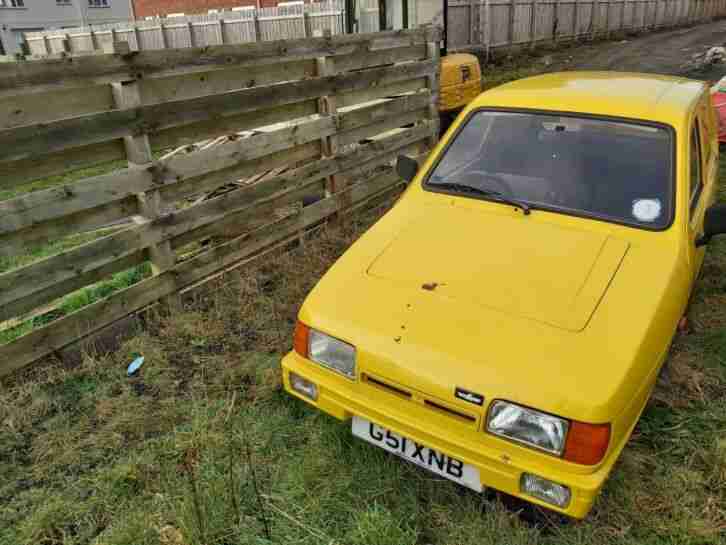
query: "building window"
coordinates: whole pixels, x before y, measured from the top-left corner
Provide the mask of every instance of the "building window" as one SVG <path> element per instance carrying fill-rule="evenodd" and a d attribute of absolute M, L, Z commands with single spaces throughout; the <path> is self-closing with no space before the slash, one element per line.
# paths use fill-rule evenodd
<path fill-rule="evenodd" d="M 88 3 L 89 7 L 94 8 L 98 8 L 109 7 L 109 4 L 110 0 L 88 0 Z"/>
<path fill-rule="evenodd" d="M 24 0 L 0 0 L 0 7 L 4 7 L 21 8 L 25 7 L 24 4 Z"/>

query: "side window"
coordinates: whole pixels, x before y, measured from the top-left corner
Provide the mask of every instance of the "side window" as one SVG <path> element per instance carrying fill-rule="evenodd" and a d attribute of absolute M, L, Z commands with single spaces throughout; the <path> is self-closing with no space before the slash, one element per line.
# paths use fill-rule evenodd
<path fill-rule="evenodd" d="M 697 120 L 691 133 L 690 160 L 690 210 L 693 211 L 697 203 L 703 187 L 702 169 L 701 146 L 699 124 Z"/>

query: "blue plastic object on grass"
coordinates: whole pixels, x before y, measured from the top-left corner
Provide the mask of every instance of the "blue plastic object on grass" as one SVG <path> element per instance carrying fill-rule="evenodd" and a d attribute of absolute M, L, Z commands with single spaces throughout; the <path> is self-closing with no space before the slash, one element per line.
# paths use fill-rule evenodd
<path fill-rule="evenodd" d="M 144 356 L 140 356 L 135 359 L 132 362 L 128 367 L 127 370 L 127 375 L 130 376 L 134 374 L 143 364 L 144 362 Z"/>

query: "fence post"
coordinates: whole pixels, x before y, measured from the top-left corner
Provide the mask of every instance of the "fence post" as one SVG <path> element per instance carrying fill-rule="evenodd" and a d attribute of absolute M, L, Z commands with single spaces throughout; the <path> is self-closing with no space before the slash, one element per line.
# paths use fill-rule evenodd
<path fill-rule="evenodd" d="M 320 115 L 337 117 L 337 107 L 335 95 L 321 96 L 318 100 L 318 111 Z M 337 71 L 334 65 L 334 59 L 327 57 L 318 57 L 316 60 L 316 73 L 317 77 L 327 77 L 334 76 Z M 321 156 L 326 157 L 334 156 L 338 150 L 338 141 L 337 134 L 321 138 Z M 331 175 L 326 178 L 324 183 L 325 191 L 325 196 L 329 197 L 337 192 L 340 188 L 336 187 L 339 177 L 335 175 Z M 317 30 L 315 34 L 328 40 L 332 37 L 332 33 L 330 29 L 325 29 L 322 31 Z M 336 213 L 332 218 L 335 222 L 338 216 Z"/>
<path fill-rule="evenodd" d="M 594 40 L 596 32 L 596 24 L 597 18 L 596 12 L 599 11 L 599 5 L 598 0 L 592 0 L 591 13 L 590 28 L 591 40 Z"/>
<path fill-rule="evenodd" d="M 224 44 L 225 42 L 223 25 L 224 25 L 223 21 L 220 17 L 217 22 L 217 27 L 219 35 L 219 42 L 220 44 Z"/>
<path fill-rule="evenodd" d="M 486 9 L 486 55 L 487 63 L 491 59 L 492 36 L 492 21 L 491 4 L 491 0 L 487 0 L 485 5 Z M 447 35 L 448 37 L 448 30 Z"/>
<path fill-rule="evenodd" d="M 576 42 L 578 40 L 579 20 L 579 10 L 578 8 L 579 4 L 579 0 L 573 0 L 573 16 L 572 14 L 573 19 L 572 32 L 573 42 Z"/>
<path fill-rule="evenodd" d="M 557 35 L 558 35 L 559 20 L 560 10 L 560 0 L 555 0 L 553 11 L 552 36 L 553 44 L 557 44 L 558 39 Z"/>
<path fill-rule="evenodd" d="M 142 166 L 153 168 L 152 164 L 154 159 L 147 133 L 124 137 L 124 145 L 129 167 Z M 136 108 L 142 105 L 140 84 L 137 79 L 111 83 L 115 106 L 120 109 Z M 152 273 L 155 276 L 174 266 L 177 261 L 169 240 L 162 242 L 149 246 L 148 250 Z M 137 194 L 139 221 L 151 221 L 161 215 L 161 199 L 159 189 Z M 177 293 L 167 297 L 164 301 L 172 308 L 180 308 L 180 298 Z M 124 41 L 118 44 L 128 46 Z M 154 175 L 160 171 L 155 168 Z M 122 48 L 127 51 L 128 47 Z"/>
<path fill-rule="evenodd" d="M 610 1 L 608 0 L 609 1 L 605 2 L 606 7 L 605 14 L 605 35 L 606 39 L 610 37 Z"/>
<path fill-rule="evenodd" d="M 468 44 L 472 45 L 476 43 L 476 36 L 477 22 L 475 14 L 475 5 L 478 4 L 478 0 L 469 0 L 468 6 L 470 19 Z"/>
<path fill-rule="evenodd" d="M 311 27 L 310 14 L 307 12 L 303 12 L 303 19 L 304 35 L 307 39 L 308 38 L 313 36 Z"/>
<path fill-rule="evenodd" d="M 531 7 L 530 30 L 530 47 L 532 50 L 535 46 L 537 33 L 537 27 L 536 23 L 537 17 L 537 0 L 531 0 Z"/>
<path fill-rule="evenodd" d="M 160 21 L 159 25 L 160 37 L 163 50 L 168 48 L 168 43 L 164 24 Z"/>
<path fill-rule="evenodd" d="M 190 47 L 196 47 L 195 42 L 193 24 L 191 21 L 187 21 L 187 27 L 189 35 L 189 39 Z"/>
<path fill-rule="evenodd" d="M 438 40 L 432 39 L 427 42 L 427 58 L 431 60 L 436 68 L 433 74 L 426 76 L 426 85 L 431 95 L 431 99 L 428 108 L 428 118 L 433 124 L 431 137 L 429 139 L 429 146 L 431 150 L 437 144 L 439 137 L 439 129 L 440 123 L 438 106 L 439 102 L 439 82 L 440 60 L 440 48 Z"/>
<path fill-rule="evenodd" d="M 306 23 L 307 19 L 305 10 L 303 4 L 303 10 L 301 13 L 301 19 L 303 30 L 303 37 L 308 38 L 306 37 L 310 37 L 310 36 L 307 32 L 307 28 Z"/>
<path fill-rule="evenodd" d="M 52 51 L 51 49 L 49 40 L 47 34 L 43 34 L 42 39 L 45 52 L 46 55 L 50 55 Z"/>
<path fill-rule="evenodd" d="M 253 25 L 255 37 L 255 42 L 259 42 L 262 41 L 261 28 L 258 11 L 256 9 L 253 15 Z"/>
<path fill-rule="evenodd" d="M 516 0 L 510 0 L 509 10 L 508 25 L 508 29 L 507 33 L 509 45 L 511 47 L 513 46 L 514 42 L 515 35 L 514 30 L 515 17 L 516 13 Z"/>

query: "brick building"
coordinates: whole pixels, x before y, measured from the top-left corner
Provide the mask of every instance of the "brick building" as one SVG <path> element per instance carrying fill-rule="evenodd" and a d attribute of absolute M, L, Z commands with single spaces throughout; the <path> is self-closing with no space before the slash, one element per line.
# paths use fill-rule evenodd
<path fill-rule="evenodd" d="M 133 0 L 135 14 L 137 18 L 142 18 L 147 16 L 164 15 L 171 13 L 178 13 L 191 14 L 206 13 L 210 10 L 215 9 L 229 9 L 242 6 L 269 7 L 273 7 L 285 0 Z"/>

